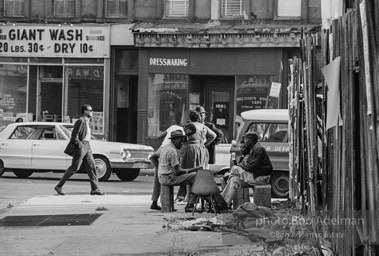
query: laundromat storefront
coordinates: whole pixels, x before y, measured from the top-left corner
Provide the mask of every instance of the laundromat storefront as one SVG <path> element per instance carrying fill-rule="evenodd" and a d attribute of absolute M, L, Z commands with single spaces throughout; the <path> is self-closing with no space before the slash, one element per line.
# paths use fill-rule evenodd
<path fill-rule="evenodd" d="M 3 123 L 15 121 L 19 116 L 25 121 L 43 121 L 74 122 L 80 115 L 80 107 L 84 104 L 90 104 L 94 110 L 94 115 L 92 126 L 94 134 L 106 135 L 107 130 L 105 117 L 107 102 L 107 87 L 109 78 L 106 71 L 109 65 L 109 26 L 89 26 L 29 25 L 17 26 L 2 26 L 0 32 L 0 119 Z"/>

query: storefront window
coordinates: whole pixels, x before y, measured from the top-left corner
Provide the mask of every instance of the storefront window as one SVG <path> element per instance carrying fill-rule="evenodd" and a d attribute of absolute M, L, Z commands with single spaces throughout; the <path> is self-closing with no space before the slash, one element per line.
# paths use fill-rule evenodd
<path fill-rule="evenodd" d="M 187 121 L 187 109 L 189 77 L 188 75 L 158 74 L 154 74 L 149 76 L 148 114 L 148 136 L 157 136 L 171 125 L 176 124 L 180 125 Z"/>
<path fill-rule="evenodd" d="M 0 119 L 2 120 L 15 121 L 16 117 L 21 117 L 25 120 L 28 115 L 26 115 L 27 75 L 27 65 L 0 64 Z"/>
<path fill-rule="evenodd" d="M 80 110 L 81 106 L 85 104 L 90 104 L 94 110 L 92 124 L 92 130 L 94 134 L 104 134 L 104 119 L 103 121 L 104 113 L 103 105 L 104 93 L 104 67 L 90 66 L 67 66 L 65 69 L 65 82 L 68 86 L 67 95 L 67 114 L 72 121 L 74 121 L 81 115 Z"/>
<path fill-rule="evenodd" d="M 275 76 L 269 75 L 253 75 L 251 76 L 237 76 L 236 80 L 237 84 L 237 94 L 236 98 L 237 110 L 237 115 L 239 115 L 243 112 L 248 110 L 257 109 L 261 109 L 266 108 L 267 97 L 270 91 L 271 82 L 275 81 Z"/>

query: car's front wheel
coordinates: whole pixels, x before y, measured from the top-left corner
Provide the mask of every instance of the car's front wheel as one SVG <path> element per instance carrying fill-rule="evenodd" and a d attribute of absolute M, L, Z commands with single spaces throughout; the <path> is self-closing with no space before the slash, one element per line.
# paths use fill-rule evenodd
<path fill-rule="evenodd" d="M 140 169 L 133 169 L 130 168 L 126 169 L 119 169 L 115 170 L 115 172 L 118 178 L 123 181 L 131 181 L 135 180 L 138 176 L 140 172 Z"/>
<path fill-rule="evenodd" d="M 288 172 L 278 172 L 272 176 L 271 180 L 272 194 L 274 197 L 281 198 L 287 198 L 289 195 L 289 179 Z"/>
<path fill-rule="evenodd" d="M 112 171 L 111 167 L 109 163 L 108 159 L 102 156 L 94 156 L 95 164 L 96 174 L 100 182 L 101 181 L 105 181 L 109 179 L 111 175 Z"/>
<path fill-rule="evenodd" d="M 33 171 L 31 170 L 14 170 L 13 173 L 19 178 L 27 178 L 32 175 Z"/>

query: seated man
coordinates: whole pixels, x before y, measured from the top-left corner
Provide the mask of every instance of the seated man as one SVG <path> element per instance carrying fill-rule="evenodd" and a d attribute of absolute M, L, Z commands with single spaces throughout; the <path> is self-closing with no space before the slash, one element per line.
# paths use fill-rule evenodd
<path fill-rule="evenodd" d="M 270 174 L 273 169 L 271 162 L 264 147 L 258 143 L 258 134 L 254 132 L 247 132 L 244 137 L 244 145 L 241 150 L 243 155 L 241 160 L 238 164 L 234 165 L 231 169 L 229 178 L 226 186 L 221 193 L 227 203 L 228 207 L 230 207 L 237 188 L 240 187 L 246 187 L 252 185 L 261 185 L 268 184 L 270 178 Z"/>
<path fill-rule="evenodd" d="M 194 182 L 196 175 L 196 171 L 203 168 L 200 166 L 188 169 L 180 169 L 180 163 L 179 150 L 183 144 L 183 140 L 185 136 L 182 130 L 176 130 L 171 133 L 170 138 L 171 142 L 163 147 L 161 149 L 159 160 L 158 170 L 158 174 L 159 180 L 162 185 L 173 186 L 177 186 L 191 184 Z M 187 204 L 185 208 L 185 212 L 192 212 L 194 206 Z"/>

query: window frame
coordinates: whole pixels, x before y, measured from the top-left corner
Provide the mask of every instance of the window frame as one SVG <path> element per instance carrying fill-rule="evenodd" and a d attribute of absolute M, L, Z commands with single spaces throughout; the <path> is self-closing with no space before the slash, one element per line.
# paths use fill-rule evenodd
<path fill-rule="evenodd" d="M 165 0 L 164 11 L 164 17 L 168 19 L 178 19 L 189 18 L 190 5 L 190 1 L 188 0 Z M 185 6 L 184 5 L 184 10 L 185 14 L 183 15 L 173 15 L 168 12 L 168 7 L 173 5 L 168 4 L 174 2 L 184 2 Z"/>
<path fill-rule="evenodd" d="M 20 125 L 19 127 L 18 125 L 10 135 L 8 139 L 14 140 L 12 139 L 23 140 L 28 140 L 33 133 L 35 133 L 36 129 L 32 127 L 25 125 Z M 16 133 L 20 134 L 21 135 L 25 135 L 27 136 L 25 137 L 21 136 L 17 136 Z M 27 130 L 30 129 L 35 129 L 31 131 L 29 131 Z M 30 134 L 27 134 L 27 135 L 23 132 L 27 132 Z"/>
<path fill-rule="evenodd" d="M 3 0 L 2 2 L 3 12 L 3 16 L 6 17 L 25 17 L 25 10 L 27 2 L 28 1 L 22 0 Z M 11 13 L 7 13 L 6 8 L 6 3 L 8 2 L 22 2 L 23 4 L 23 8 L 20 9 L 21 13 L 19 14 L 15 14 L 14 11 L 14 5 L 13 8 L 13 12 Z"/>
<path fill-rule="evenodd" d="M 171 121 L 175 118 L 177 126 L 185 122 L 189 112 L 189 101 L 190 79 L 190 75 L 183 73 L 174 74 L 157 72 L 159 73 L 149 73 L 148 78 L 149 89 L 148 90 L 148 96 L 147 131 L 148 137 L 154 137 L 158 136 L 172 125 Z M 172 99 L 172 106 L 175 113 L 171 114 L 167 107 Z M 181 101 L 175 101 L 177 95 L 183 96 Z M 175 86 L 175 90 L 171 88 Z M 174 78 L 172 77 L 178 77 L 178 79 Z M 166 115 L 161 115 L 163 113 Z"/>
<path fill-rule="evenodd" d="M 279 5 L 279 1 L 283 1 L 281 0 L 275 0 L 274 3 L 275 4 L 274 9 L 274 19 L 277 20 L 301 20 L 306 13 L 304 13 L 307 8 L 307 4 L 306 1 L 301 0 L 297 0 L 300 1 L 300 15 L 298 16 L 278 16 L 279 10 L 278 11 Z"/>
<path fill-rule="evenodd" d="M 54 16 L 54 17 L 65 18 L 73 18 L 75 17 L 76 7 L 76 0 L 60 0 L 63 1 L 63 13 L 61 14 L 57 13 L 57 0 L 54 0 L 53 8 Z M 72 14 L 68 13 L 66 8 L 70 5 L 69 1 L 73 1 L 74 2 L 74 6 Z"/>
<path fill-rule="evenodd" d="M 220 6 L 220 17 L 223 18 L 239 18 L 244 16 L 245 8 L 246 8 L 245 4 L 245 0 L 222 0 Z M 238 14 L 233 14 L 227 13 L 227 9 L 226 7 L 226 11 L 224 7 L 228 4 L 226 3 L 229 1 L 237 1 L 241 2 L 239 4 L 240 13 Z"/>
<path fill-rule="evenodd" d="M 243 134 L 245 134 L 248 132 L 256 132 L 258 135 L 258 142 L 280 143 L 288 143 L 288 135 L 289 131 L 288 127 L 288 123 L 284 123 L 269 121 L 263 121 L 261 122 L 251 122 L 248 126 Z M 283 132 L 285 131 L 284 137 L 280 139 L 282 140 L 277 140 L 277 136 L 274 136 L 279 132 Z M 276 130 L 273 133 L 272 129 Z M 257 127 L 258 128 L 253 128 L 253 126 Z"/>
<path fill-rule="evenodd" d="M 104 5 L 105 9 L 104 11 L 106 19 L 107 18 L 125 18 L 129 17 L 130 10 L 129 9 L 129 1 L 127 0 L 125 1 L 127 9 L 125 14 L 120 13 L 120 11 L 119 10 L 117 14 L 109 14 L 108 11 L 108 2 L 111 0 L 106 0 Z M 120 10 L 120 1 L 123 1 L 121 0 L 115 0 L 116 2 L 117 8 L 115 9 Z"/>

